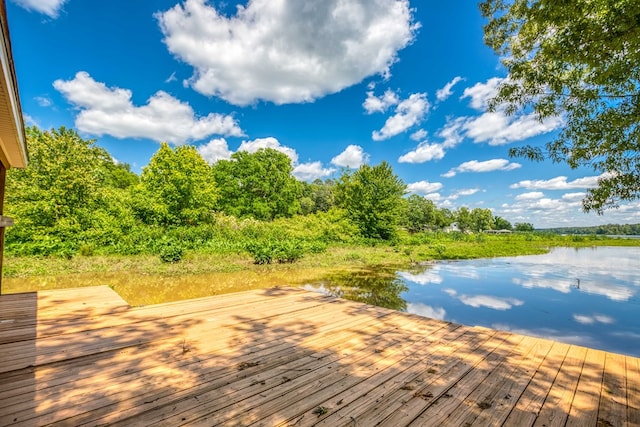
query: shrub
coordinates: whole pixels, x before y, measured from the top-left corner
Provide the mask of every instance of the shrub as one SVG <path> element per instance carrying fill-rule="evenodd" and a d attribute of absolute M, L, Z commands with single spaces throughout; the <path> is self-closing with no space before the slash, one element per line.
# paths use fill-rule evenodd
<path fill-rule="evenodd" d="M 183 247 L 176 242 L 169 241 L 163 245 L 163 246 L 160 250 L 160 258 L 162 262 L 169 263 L 174 263 L 178 262 L 182 259 L 184 251 Z"/>
<path fill-rule="evenodd" d="M 246 251 L 250 253 L 254 259 L 254 264 L 270 264 L 274 261 L 281 263 L 292 263 L 302 258 L 306 252 L 320 252 L 326 249 L 321 243 L 310 245 L 305 245 L 303 241 L 298 239 L 264 239 L 262 240 L 254 240 L 247 243 L 245 247 Z"/>
<path fill-rule="evenodd" d="M 253 240 L 246 244 L 245 248 L 254 258 L 254 264 L 271 264 L 272 258 L 272 250 L 271 246 L 268 241 Z"/>

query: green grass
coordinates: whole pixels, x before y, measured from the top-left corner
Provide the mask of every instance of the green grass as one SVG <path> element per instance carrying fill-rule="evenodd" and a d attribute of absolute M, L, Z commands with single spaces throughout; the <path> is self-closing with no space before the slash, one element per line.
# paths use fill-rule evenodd
<path fill-rule="evenodd" d="M 420 237 L 405 235 L 396 244 L 378 242 L 374 245 L 368 244 L 332 244 L 323 252 L 306 254 L 295 263 L 264 266 L 254 265 L 251 254 L 230 252 L 212 253 L 207 250 L 187 250 L 179 262 L 163 263 L 157 255 L 117 255 L 75 256 L 70 258 L 51 256 L 47 257 L 6 255 L 4 265 L 4 278 L 10 278 L 95 273 L 110 273 L 125 272 L 141 275 L 175 276 L 246 271 L 259 271 L 266 268 L 287 271 L 321 267 L 328 268 L 339 268 L 352 266 L 381 265 L 400 267 L 432 260 L 463 259 L 541 254 L 553 247 L 640 246 L 640 239 L 616 239 L 591 236 L 569 236 L 526 234 L 498 235 L 474 235 L 437 233 Z"/>
<path fill-rule="evenodd" d="M 439 260 L 541 254 L 553 247 L 632 246 L 640 245 L 640 240 L 587 237 L 576 238 L 551 235 L 500 235 L 431 234 L 419 236 L 403 236 L 394 244 L 368 241 L 363 244 L 331 244 L 324 252 L 307 254 L 295 263 L 256 265 L 252 256 L 247 253 L 210 253 L 206 251 L 187 250 L 179 262 L 165 263 L 156 255 L 104 255 L 64 257 L 41 257 L 5 256 L 2 293 L 103 285 L 109 285 L 131 305 L 144 305 L 205 296 L 285 285 L 296 286 L 325 280 L 335 274 L 346 274 L 355 278 L 363 271 L 395 271 L 409 268 L 413 265 Z"/>

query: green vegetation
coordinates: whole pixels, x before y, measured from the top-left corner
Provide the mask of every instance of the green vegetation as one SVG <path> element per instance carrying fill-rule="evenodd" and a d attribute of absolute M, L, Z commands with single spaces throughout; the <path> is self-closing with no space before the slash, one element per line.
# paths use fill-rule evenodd
<path fill-rule="evenodd" d="M 336 198 L 339 205 L 345 208 L 348 217 L 359 229 L 362 237 L 373 239 L 392 240 L 396 235 L 402 201 L 406 186 L 393 172 L 391 167 L 388 163 L 384 162 L 377 166 L 364 165 L 354 173 L 344 172 L 337 186 Z"/>
<path fill-rule="evenodd" d="M 238 217 L 251 217 L 262 220 L 271 220 L 282 217 L 290 217 L 299 212 L 300 208 L 299 200 L 301 191 L 301 184 L 290 174 L 293 170 L 290 158 L 281 152 L 269 148 L 253 153 L 240 151 L 233 154 L 230 160 L 220 160 L 213 167 L 215 183 L 210 184 L 216 186 L 220 191 L 220 197 L 217 208 L 226 214 Z"/>
<path fill-rule="evenodd" d="M 545 229 L 546 232 L 562 234 L 589 234 L 606 235 L 619 236 L 640 235 L 640 224 L 608 224 L 604 225 L 587 227 L 565 227 Z"/>
<path fill-rule="evenodd" d="M 580 0 L 568 1 L 546 0 L 483 0 L 480 6 L 483 16 L 489 20 L 484 29 L 485 42 L 500 56 L 510 78 L 503 81 L 497 97 L 492 104 L 493 109 L 506 104 L 506 113 L 513 113 L 519 110 L 535 112 L 539 119 L 563 117 L 564 127 L 555 140 L 546 144 L 544 152 L 540 147 L 527 146 L 510 150 L 510 154 L 540 161 L 546 159 L 566 163 L 573 168 L 587 166 L 602 174 L 596 188 L 589 190 L 583 202 L 584 210 L 599 212 L 616 205 L 618 201 L 640 199 L 640 52 L 640 3 L 636 0 Z"/>
<path fill-rule="evenodd" d="M 494 217 L 489 209 L 438 209 L 434 203 L 416 195 L 404 196 L 406 186 L 386 163 L 343 173 L 339 179 L 304 184 L 292 177 L 290 158 L 270 148 L 253 153 L 236 153 L 232 159 L 209 166 L 191 146 L 173 148 L 163 143 L 139 178 L 127 165 L 116 164 L 106 151 L 65 128 L 44 132 L 34 127 L 27 129 L 31 161 L 27 169 L 8 171 L 6 211 L 17 222 L 6 234 L 5 289 L 16 291 L 32 289 L 118 283 L 131 298 L 137 298 L 130 288 L 136 277 L 153 278 L 174 291 L 156 291 L 170 299 L 182 294 L 192 297 L 201 295 L 183 282 L 184 292 L 167 283 L 163 278 L 208 277 L 202 286 L 214 293 L 256 286 L 250 274 L 278 278 L 281 283 L 300 283 L 338 271 L 386 266 L 396 269 L 436 259 L 461 259 L 543 253 L 553 246 L 632 245 L 640 241 L 602 238 L 598 236 L 567 236 L 533 233 L 533 224 L 515 224 L 515 233 L 500 235 L 484 234 L 486 230 L 510 230 L 514 228 L 505 218 Z M 211 275 L 245 275 L 243 281 L 228 278 L 212 280 Z M 368 295 L 380 294 L 378 284 L 372 284 Z M 29 278 L 44 277 L 36 285 Z M 387 300 L 385 304 L 392 307 L 397 301 Z"/>

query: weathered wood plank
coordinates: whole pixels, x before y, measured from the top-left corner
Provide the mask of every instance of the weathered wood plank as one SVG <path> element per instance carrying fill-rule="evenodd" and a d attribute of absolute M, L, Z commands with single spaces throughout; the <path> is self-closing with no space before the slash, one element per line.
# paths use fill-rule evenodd
<path fill-rule="evenodd" d="M 496 335 L 495 331 L 472 328 L 467 328 L 462 337 L 453 342 L 442 342 L 444 348 L 432 358 L 428 358 L 413 372 L 408 372 L 407 377 L 400 377 L 392 383 L 388 382 L 383 386 L 368 393 L 357 397 L 354 402 L 321 420 L 317 425 L 330 426 L 356 423 L 362 425 L 372 425 L 396 412 L 416 393 L 426 395 L 426 390 L 430 390 L 438 385 L 444 389 L 443 383 L 456 381 L 452 378 L 460 378 L 470 370 L 475 360 L 479 360 L 491 351 L 494 346 L 487 343 Z M 501 339 L 494 342 L 497 347 Z M 391 390 L 387 396 L 387 389 Z"/>
<path fill-rule="evenodd" d="M 626 421 L 626 411 L 627 407 L 626 394 L 627 389 L 626 384 L 626 364 L 625 357 L 618 354 L 608 353 L 606 356 L 604 373 L 598 413 L 598 424 L 603 425 L 617 427 L 622 426 Z"/>
<path fill-rule="evenodd" d="M 627 395 L 627 419 L 625 425 L 629 427 L 634 426 L 640 426 L 640 381 L 637 380 L 640 379 L 640 359 L 628 356 L 626 357 Z"/>
<path fill-rule="evenodd" d="M 582 370 L 587 350 L 586 348 L 577 346 L 571 346 L 564 360 L 561 368 L 552 386 L 533 426 L 545 427 L 564 426 L 567 420 L 572 402 Z"/>
<path fill-rule="evenodd" d="M 515 365 L 511 373 L 508 378 L 504 378 L 500 387 L 491 395 L 487 390 L 483 390 L 484 397 L 481 402 L 487 403 L 490 396 L 494 399 L 488 403 L 492 404 L 491 410 L 482 409 L 478 406 L 475 406 L 481 410 L 472 425 L 483 426 L 491 426 L 502 425 L 509 414 L 522 395 L 525 389 L 553 346 L 553 342 L 546 340 L 532 338 L 528 338 L 533 341 L 532 348 L 528 355 L 523 359 L 508 360 L 508 365 Z M 480 387 L 484 388 L 484 384 Z M 476 412 L 479 410 L 474 408 Z"/>
<path fill-rule="evenodd" d="M 254 406 L 253 401 L 278 397 L 292 390 L 301 396 L 308 395 L 303 390 L 319 390 L 319 385 L 313 381 L 329 382 L 333 380 L 338 381 L 345 376 L 344 372 L 363 365 L 368 366 L 366 361 L 382 352 L 399 344 L 407 335 L 394 328 L 383 334 L 377 334 L 370 336 L 359 331 L 354 333 L 352 337 L 359 345 L 346 351 L 324 351 L 319 354 L 315 353 L 308 359 L 279 371 L 286 379 L 281 376 L 242 379 L 239 383 L 230 383 L 228 388 L 217 389 L 200 397 L 199 402 L 186 401 L 159 409 L 159 417 L 150 418 L 146 416 L 140 424 L 125 423 L 129 425 L 143 425 L 153 420 L 165 425 L 175 423 L 184 419 L 192 424 L 197 418 L 212 416 L 206 419 L 201 420 L 203 424 L 215 425 L 233 416 L 242 414 L 239 408 L 248 409 Z M 444 329 L 448 324 L 434 324 L 429 325 L 430 332 Z M 422 325 L 414 325 L 409 321 L 402 330 L 422 329 Z M 221 409 L 225 410 L 221 413 L 213 413 Z"/>
<path fill-rule="evenodd" d="M 167 360 L 161 361 L 139 357 L 138 352 L 134 352 L 135 356 L 123 369 L 121 362 L 113 373 L 115 377 L 107 377 L 105 371 L 95 366 L 89 367 L 98 371 L 93 374 L 70 378 L 70 382 L 62 384 L 70 388 L 66 393 L 58 389 L 51 393 L 51 404 L 56 405 L 60 403 L 58 398 L 61 392 L 65 397 L 64 406 L 69 406 L 72 411 L 78 411 L 91 400 L 94 406 L 100 406 L 99 400 L 107 400 L 107 405 L 118 398 L 112 394 L 117 393 L 127 396 L 130 389 L 139 386 L 141 390 L 151 390 L 153 395 L 158 391 L 149 384 L 140 385 L 131 378 L 141 377 L 140 381 L 152 380 L 166 388 L 175 383 L 185 383 L 185 377 L 195 375 L 185 366 L 175 366 L 176 362 L 181 362 L 185 355 L 180 350 L 180 342 L 174 342 L 175 347 L 167 356 Z M 246 328 L 237 329 L 238 322 L 233 322 L 230 326 L 218 325 L 222 328 L 216 332 L 217 341 L 207 340 L 198 345 L 193 331 L 185 335 L 189 340 L 191 350 L 185 353 L 190 356 L 189 362 L 197 367 L 204 365 L 211 369 L 221 364 L 215 360 L 221 357 L 240 358 L 235 344 L 246 340 Z M 281 328 L 283 324 L 302 324 L 306 319 L 319 327 L 323 322 L 331 327 L 336 324 L 335 315 L 342 312 L 334 309 L 328 314 L 325 306 L 316 306 L 303 311 L 299 309 L 287 312 L 280 307 L 278 317 L 271 317 L 271 325 L 275 328 Z M 69 411 L 54 411 L 57 407 L 47 406 L 46 396 L 50 393 L 39 393 L 41 404 L 37 409 L 39 417 L 46 420 L 49 413 L 56 417 L 73 416 Z M 254 332 L 267 342 L 283 339 L 282 335 L 275 336 L 260 333 L 266 326 L 261 325 Z M 250 342 L 251 346 L 247 351 L 254 353 L 261 348 L 262 342 Z M 311 330 L 302 330 L 303 336 L 313 337 L 321 331 L 315 328 Z M 107 385 L 99 390 L 95 389 L 96 376 Z M 266 351 L 279 351 L 278 344 L 266 346 Z M 209 337 L 209 326 L 205 325 L 199 333 Z M 148 393 L 137 393 L 135 397 L 149 399 Z M 175 377 L 166 377 L 164 373 L 168 371 L 176 373 Z M 342 322 L 349 322 L 353 317 L 343 316 Z M 29 414 L 30 408 L 23 408 L 24 417 Z M 86 388 L 81 388 L 83 376 L 88 379 L 84 381 Z M 138 372 L 148 369 L 146 377 Z M 222 363 L 222 367 L 226 368 L 230 363 Z"/>
<path fill-rule="evenodd" d="M 533 425 L 543 405 L 548 393 L 560 370 L 570 347 L 569 344 L 555 342 L 539 368 L 529 383 L 516 404 L 505 421 L 503 425 L 524 426 L 528 426 Z"/>
<path fill-rule="evenodd" d="M 640 425 L 640 359 L 482 328 L 461 326 L 294 289 L 260 290 L 143 307 L 129 308 L 110 288 L 100 287 L 0 296 L 0 318 L 11 320 L 0 325 L 0 349 L 0 403 L 0 425 L 32 426 L 49 424 L 64 426 L 100 425 L 131 426 L 166 425 L 345 426 L 464 425 L 553 426 Z"/>
<path fill-rule="evenodd" d="M 489 394 L 487 402 L 483 396 L 485 384 L 489 385 L 488 390 L 492 389 L 490 384 L 501 379 L 501 370 L 511 357 L 517 357 L 520 351 L 527 355 L 533 345 L 526 337 L 515 335 L 504 335 L 504 341 L 469 373 L 446 391 L 446 395 L 441 395 L 437 399 L 428 401 L 419 414 L 409 425 L 414 426 L 426 425 L 427 422 L 436 425 L 464 425 L 458 423 L 467 418 L 475 419 L 474 412 L 476 407 L 488 409 L 492 406 L 491 400 L 495 398 Z M 386 419 L 384 425 L 391 425 Z"/>
<path fill-rule="evenodd" d="M 569 427 L 575 427 L 596 426 L 598 418 L 598 408 L 602 387 L 602 380 L 604 371 L 605 359 L 606 354 L 602 351 L 593 349 L 588 349 L 585 360 L 575 396 L 574 396 L 566 426 Z"/>
<path fill-rule="evenodd" d="M 459 405 L 462 399 L 466 398 L 477 385 L 482 382 L 502 359 L 506 353 L 511 352 L 511 347 L 514 343 L 509 341 L 515 338 L 516 342 L 525 338 L 497 333 L 485 346 L 490 351 L 480 351 L 469 354 L 457 354 L 458 357 L 462 357 L 469 366 L 461 373 L 441 377 L 436 381 L 427 383 L 412 394 L 399 410 L 383 420 L 380 424 L 386 426 L 409 425 L 421 414 L 426 418 L 434 417 L 437 426 L 438 419 L 444 419 L 450 414 L 451 410 Z"/>

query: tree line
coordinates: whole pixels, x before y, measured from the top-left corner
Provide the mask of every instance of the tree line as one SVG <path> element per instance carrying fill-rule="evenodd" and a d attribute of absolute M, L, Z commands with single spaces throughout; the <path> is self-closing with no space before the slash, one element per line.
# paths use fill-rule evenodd
<path fill-rule="evenodd" d="M 640 224 L 606 224 L 602 225 L 585 227 L 563 227 L 546 229 L 543 231 L 560 234 L 594 234 L 598 235 L 621 236 L 640 235 Z"/>
<path fill-rule="evenodd" d="M 257 238 L 262 231 L 284 221 L 305 222 L 310 238 L 337 241 L 364 239 L 395 240 L 402 229 L 412 233 L 443 230 L 455 222 L 460 231 L 480 231 L 494 229 L 513 229 L 508 220 L 493 215 L 490 209 L 469 209 L 464 207 L 454 210 L 439 208 L 431 201 L 415 194 L 406 196 L 406 185 L 385 161 L 376 166 L 364 165 L 356 170 L 343 170 L 338 178 L 303 183 L 294 177 L 291 159 L 280 151 L 266 148 L 253 153 L 241 151 L 210 166 L 193 146 L 172 147 L 163 142 L 139 175 L 131 171 L 130 165 L 115 161 L 105 149 L 97 146 L 95 140 L 84 139 L 74 130 L 63 127 L 46 131 L 33 126 L 26 129 L 30 161 L 27 168 L 9 170 L 7 177 L 6 213 L 15 219 L 15 225 L 6 234 L 7 251 L 25 255 L 65 253 L 155 253 L 169 239 L 190 247 L 199 247 L 241 228 Z"/>

